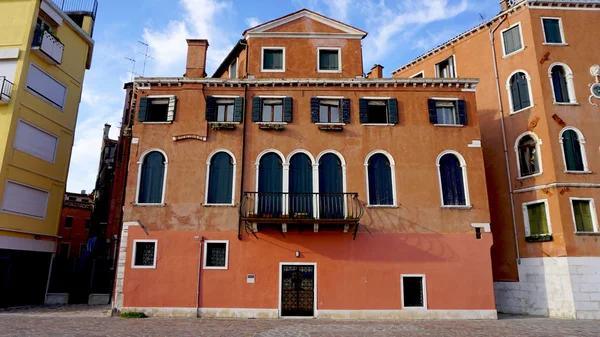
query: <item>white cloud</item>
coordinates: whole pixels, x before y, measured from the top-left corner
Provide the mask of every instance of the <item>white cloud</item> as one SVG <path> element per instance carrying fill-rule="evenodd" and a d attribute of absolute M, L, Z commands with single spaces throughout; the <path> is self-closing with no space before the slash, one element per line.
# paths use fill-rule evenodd
<path fill-rule="evenodd" d="M 250 18 L 246 18 L 245 21 L 246 25 L 250 28 L 257 26 L 262 22 L 256 17 L 248 17 Z"/>
<path fill-rule="evenodd" d="M 323 0 L 327 6 L 329 10 L 328 12 L 331 17 L 339 21 L 346 23 L 348 23 L 348 14 L 349 8 L 351 4 L 351 0 Z"/>

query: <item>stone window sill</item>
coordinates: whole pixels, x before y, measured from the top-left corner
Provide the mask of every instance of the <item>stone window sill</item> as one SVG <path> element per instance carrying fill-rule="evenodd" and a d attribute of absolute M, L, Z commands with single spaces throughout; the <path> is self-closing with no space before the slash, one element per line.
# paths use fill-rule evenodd
<path fill-rule="evenodd" d="M 164 203 L 134 203 L 133 206 L 136 207 L 164 207 L 167 205 Z"/>
<path fill-rule="evenodd" d="M 517 179 L 519 180 L 523 180 L 531 178 L 537 177 L 542 175 L 541 171 L 540 173 L 536 173 L 531 175 L 523 176 L 518 177 Z"/>
<path fill-rule="evenodd" d="M 461 128 L 465 126 L 461 124 L 434 124 L 434 126 L 439 127 L 446 127 Z"/>
<path fill-rule="evenodd" d="M 525 241 L 528 242 L 532 243 L 539 242 L 546 242 L 553 241 L 553 237 L 552 234 L 543 234 L 541 235 L 529 236 L 525 237 Z"/>
<path fill-rule="evenodd" d="M 578 236 L 600 236 L 600 232 L 575 232 L 575 235 Z"/>
<path fill-rule="evenodd" d="M 571 174 L 591 174 L 594 172 L 590 171 L 571 171 L 565 170 L 564 173 Z"/>
<path fill-rule="evenodd" d="M 440 207 L 442 208 L 440 209 L 451 209 L 464 210 L 468 210 L 472 209 L 472 206 L 462 205 L 444 205 Z"/>

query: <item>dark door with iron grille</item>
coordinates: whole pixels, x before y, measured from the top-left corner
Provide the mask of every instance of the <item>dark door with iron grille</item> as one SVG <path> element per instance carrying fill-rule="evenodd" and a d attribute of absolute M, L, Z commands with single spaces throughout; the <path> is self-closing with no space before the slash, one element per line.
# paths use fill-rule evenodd
<path fill-rule="evenodd" d="M 281 316 L 314 316 L 314 266 L 308 265 L 282 265 L 281 290 Z"/>

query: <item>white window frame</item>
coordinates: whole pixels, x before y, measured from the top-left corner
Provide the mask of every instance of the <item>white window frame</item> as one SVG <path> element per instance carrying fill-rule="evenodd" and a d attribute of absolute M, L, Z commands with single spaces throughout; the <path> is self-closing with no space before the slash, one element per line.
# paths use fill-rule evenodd
<path fill-rule="evenodd" d="M 386 101 L 387 117 L 388 123 L 361 123 L 362 126 L 395 126 L 395 124 L 391 123 L 389 123 L 389 120 L 390 114 L 388 101 L 393 98 L 391 97 L 382 97 L 372 96 L 368 96 L 366 97 L 362 97 L 359 99 L 365 99 L 371 101 L 371 100 L 378 101 Z"/>
<path fill-rule="evenodd" d="M 586 174 L 593 173 L 589 169 L 585 147 L 585 139 L 582 132 L 578 128 L 568 126 L 563 128 L 559 134 L 559 142 L 561 147 L 562 159 L 563 157 L 564 171 L 565 173 L 582 174 Z M 569 130 L 573 130 L 578 136 L 578 139 L 584 167 L 583 171 L 572 171 L 567 169 L 566 155 L 563 144 L 564 140 L 563 133 Z"/>
<path fill-rule="evenodd" d="M 400 291 L 402 302 L 402 310 L 423 310 L 427 311 L 428 309 L 427 296 L 426 275 L 424 274 L 401 274 L 400 277 Z M 423 293 L 423 306 L 421 307 L 406 307 L 404 301 L 404 286 L 403 281 L 405 277 L 421 277 L 422 279 Z"/>
<path fill-rule="evenodd" d="M 148 100 L 148 105 L 152 105 L 152 100 L 169 99 L 167 100 L 174 98 L 176 99 L 176 95 L 151 95 L 146 97 Z M 165 120 L 167 121 L 146 121 L 140 123 L 147 124 L 172 124 L 175 120 L 171 121 Z M 167 101 L 167 108 L 169 104 Z M 168 118 L 168 112 L 167 114 L 167 120 Z"/>
<path fill-rule="evenodd" d="M 439 63 L 443 62 L 450 58 L 451 57 L 453 58 L 453 62 L 452 67 L 453 67 L 454 77 L 449 77 L 452 78 L 458 78 L 458 75 L 456 67 L 456 55 L 454 54 L 450 56 L 449 56 L 441 61 L 439 62 L 434 65 L 434 73 L 435 71 L 436 78 L 441 78 L 439 73 L 439 69 L 438 67 Z"/>
<path fill-rule="evenodd" d="M 261 62 L 260 66 L 261 68 L 261 72 L 285 72 L 286 70 L 286 47 L 278 46 L 265 46 L 261 47 Z M 282 50 L 282 58 L 283 56 L 282 65 L 282 69 L 264 69 L 264 54 L 265 50 Z"/>
<path fill-rule="evenodd" d="M 531 78 L 528 72 L 522 69 L 519 69 L 512 72 L 508 77 L 506 83 L 506 87 L 508 98 L 509 103 L 510 115 L 511 115 L 533 108 L 535 104 L 532 91 Z M 511 91 L 510 82 L 511 78 L 518 73 L 523 73 L 525 76 L 528 83 L 528 90 L 530 101 L 530 106 L 523 108 L 519 110 L 515 111 L 513 105 L 513 99 Z"/>
<path fill-rule="evenodd" d="M 544 41 L 543 45 L 558 46 L 568 46 L 568 44 L 566 41 L 563 27 L 562 18 L 558 17 L 551 17 L 543 16 L 540 18 L 542 27 Z M 561 43 L 557 43 L 547 42 L 546 40 L 546 36 L 544 23 L 544 19 L 549 19 L 558 20 L 559 22 L 559 28 L 562 42 Z"/>
<path fill-rule="evenodd" d="M 156 148 L 152 148 L 145 151 L 140 157 L 139 161 L 137 162 L 138 166 L 137 179 L 136 191 L 135 200 L 135 204 L 133 205 L 140 206 L 165 206 L 166 181 L 167 182 L 168 165 L 169 161 L 167 155 L 163 150 Z M 139 203 L 139 197 L 141 180 L 142 170 L 143 163 L 146 156 L 152 152 L 160 152 L 164 156 L 165 164 L 164 162 L 165 168 L 163 178 L 163 187 L 162 192 L 161 203 Z"/>
<path fill-rule="evenodd" d="M 458 106 L 457 102 L 459 101 L 459 98 L 453 97 L 433 97 L 430 99 L 437 101 L 452 101 L 456 102 L 454 106 L 456 117 L 457 122 L 459 121 L 458 110 Z M 464 125 L 460 124 L 434 124 L 434 126 L 445 127 L 464 127 Z M 436 115 L 437 113 L 437 104 L 436 106 Z"/>
<path fill-rule="evenodd" d="M 63 101 L 60 106 L 56 103 L 44 97 L 40 94 L 29 88 L 27 84 L 27 79 L 25 85 L 25 90 L 31 94 L 37 97 L 43 101 L 47 103 L 53 107 L 61 111 L 65 110 L 66 101 L 68 94 L 68 86 L 67 86 L 44 70 L 39 66 L 32 62 L 30 64 L 38 70 L 42 72 L 55 81 L 60 85 L 65 88 L 65 93 L 63 99 Z M 29 78 L 29 73 L 27 78 Z"/>
<path fill-rule="evenodd" d="M 516 54 L 524 50 L 525 49 L 525 45 L 522 32 L 522 27 L 521 22 L 517 22 L 509 27 L 500 31 L 501 43 L 502 41 L 503 58 L 506 58 Z M 507 54 L 506 52 L 504 40 L 504 32 L 505 32 L 517 26 L 519 26 L 519 34 L 521 42 L 521 48 Z"/>
<path fill-rule="evenodd" d="M 520 180 L 522 179 L 526 179 L 542 175 L 543 174 L 543 170 L 542 155 L 541 150 L 542 140 L 534 132 L 528 131 L 518 136 L 515 142 L 514 148 L 516 156 L 518 173 L 518 178 L 516 178 Z M 538 155 L 538 161 L 540 168 L 540 172 L 531 175 L 523 176 L 521 172 L 520 161 L 519 148 L 519 144 L 522 138 L 529 135 L 536 141 L 536 151 Z"/>
<path fill-rule="evenodd" d="M 61 249 L 61 255 L 62 253 L 62 249 L 63 245 L 67 245 L 68 249 L 67 247 L 67 252 L 66 257 L 69 258 L 70 256 L 70 249 L 71 243 L 69 242 L 62 242 L 60 243 Z"/>
<path fill-rule="evenodd" d="M 212 270 L 227 270 L 228 268 L 229 252 L 229 240 L 205 240 L 204 242 L 203 255 L 203 269 Z M 226 249 L 225 266 L 219 267 L 211 266 L 207 266 L 207 260 L 208 244 L 210 243 L 225 243 L 226 245 Z"/>
<path fill-rule="evenodd" d="M 449 209 L 470 209 L 472 208 L 470 200 L 469 186 L 468 183 L 467 166 L 466 162 L 464 158 L 459 152 L 452 150 L 447 150 L 440 153 L 437 158 L 436 161 L 438 179 L 440 194 L 440 203 L 442 208 Z M 466 205 L 444 205 L 444 198 L 440 168 L 440 162 L 441 158 L 448 154 L 456 156 L 459 161 L 460 165 L 462 169 L 463 181 L 463 185 L 465 196 Z"/>
<path fill-rule="evenodd" d="M 237 163 L 235 155 L 230 151 L 226 149 L 217 149 L 210 153 L 207 159 L 206 164 L 206 178 L 205 191 L 204 206 L 235 206 L 235 195 L 236 177 Z M 208 203 L 208 193 L 209 189 L 210 177 L 211 162 L 213 157 L 219 153 L 225 153 L 229 155 L 232 159 L 233 163 L 233 174 L 232 187 L 231 202 L 222 204 Z"/>
<path fill-rule="evenodd" d="M 553 233 L 551 224 L 551 220 L 550 216 L 548 199 L 542 199 L 533 201 L 524 203 L 523 202 L 522 206 L 524 221 L 526 238 L 532 236 L 531 232 L 529 220 L 528 210 L 527 206 L 537 204 L 544 203 L 548 227 L 548 234 L 540 234 L 543 236 L 551 236 Z"/>
<path fill-rule="evenodd" d="M 228 69 L 229 75 L 229 79 L 233 79 L 238 78 L 239 70 L 239 57 L 238 57 L 235 59 L 236 69 L 235 77 L 232 77 L 231 68 L 233 64 L 233 61 L 229 66 L 229 71 Z"/>
<path fill-rule="evenodd" d="M 44 207 L 44 217 L 39 217 L 34 215 L 19 213 L 4 209 L 3 206 L 4 205 L 3 200 L 0 203 L 0 212 L 25 217 L 41 220 L 46 220 L 48 209 L 48 205 L 50 197 L 50 191 L 30 185 L 12 180 L 7 179 L 5 183 L 5 187 L 3 193 L 4 198 L 6 191 L 6 186 L 10 183 L 37 190 L 46 193 L 46 201 Z"/>
<path fill-rule="evenodd" d="M 16 143 L 16 135 L 13 144 L 13 148 L 21 152 L 26 153 L 37 158 L 48 162 L 54 164 L 56 163 L 56 156 L 58 151 L 59 141 L 60 141 L 59 137 L 27 121 L 20 118 L 19 117 L 18 123 L 22 123 L 32 127 L 56 139 L 56 143 L 54 148 L 54 152 L 51 161 L 45 160 L 47 159 L 41 157 L 36 154 L 32 153 L 28 151 L 24 148 L 19 147 Z"/>
<path fill-rule="evenodd" d="M 424 70 L 421 71 L 409 77 L 410 78 L 414 78 L 420 75 L 424 76 L 421 78 L 424 78 L 425 77 Z"/>
<path fill-rule="evenodd" d="M 577 100 L 575 94 L 574 83 L 573 79 L 574 75 L 570 67 L 562 62 L 556 62 L 551 64 L 548 70 L 548 74 L 552 91 L 553 101 L 554 105 L 578 105 Z M 557 102 L 554 88 L 554 84 L 552 76 L 552 72 L 553 68 L 558 66 L 562 67 L 565 73 L 565 78 L 567 86 L 569 97 L 569 102 Z"/>
<path fill-rule="evenodd" d="M 597 215 L 596 210 L 595 203 L 593 198 L 570 197 L 569 200 L 570 200 L 571 210 L 574 228 L 575 233 L 597 233 L 600 231 L 598 223 Z M 573 201 L 589 201 L 590 203 L 590 212 L 592 216 L 593 230 L 593 232 L 581 232 L 577 230 L 577 226 L 574 211 Z"/>
<path fill-rule="evenodd" d="M 141 240 L 134 240 L 133 243 L 132 259 L 131 264 L 131 268 L 136 269 L 156 269 L 157 256 L 158 248 L 158 240 L 139 239 Z M 151 266 L 141 266 L 135 265 L 136 256 L 137 250 L 137 243 L 154 243 L 154 258 L 153 265 Z"/>
<path fill-rule="evenodd" d="M 366 157 L 364 163 L 365 169 L 366 185 L 367 203 L 367 207 L 372 208 L 398 208 L 396 185 L 395 164 L 394 159 L 390 153 L 382 149 L 378 149 L 370 152 Z M 368 171 L 369 162 L 370 158 L 377 154 L 382 154 L 387 157 L 390 163 L 391 173 L 392 192 L 393 198 L 393 205 L 377 205 L 371 204 L 370 198 L 369 183 L 369 175 Z"/>
<path fill-rule="evenodd" d="M 337 47 L 318 47 L 317 50 L 317 72 L 322 73 L 341 73 L 342 71 L 342 53 L 341 48 Z M 337 51 L 338 53 L 338 70 L 321 70 L 320 67 L 320 53 L 322 50 L 329 51 Z"/>

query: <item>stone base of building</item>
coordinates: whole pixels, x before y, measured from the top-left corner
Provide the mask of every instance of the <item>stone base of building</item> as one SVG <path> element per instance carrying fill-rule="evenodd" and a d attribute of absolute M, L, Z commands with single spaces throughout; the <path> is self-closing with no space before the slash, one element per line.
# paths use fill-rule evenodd
<path fill-rule="evenodd" d="M 594 319 L 600 319 L 600 257 L 556 257 L 554 258 L 523 258 L 518 268 L 520 282 L 495 282 L 495 298 L 498 312 L 503 313 L 533 315 L 561 318 Z"/>

